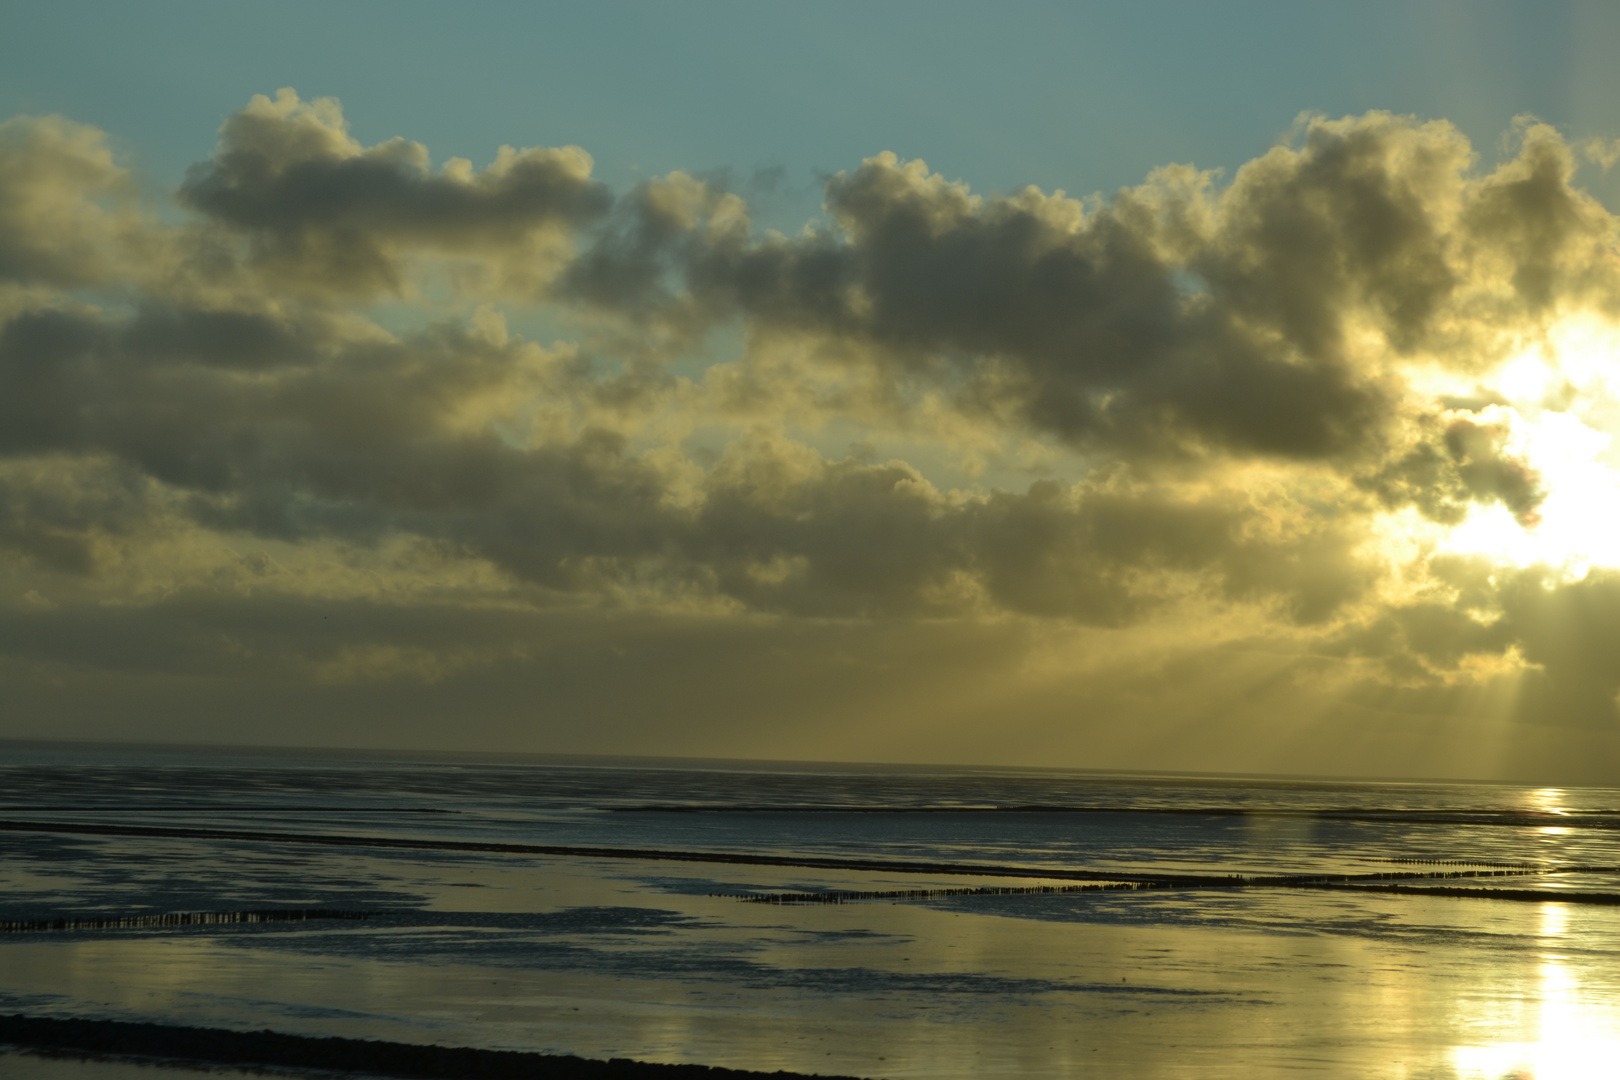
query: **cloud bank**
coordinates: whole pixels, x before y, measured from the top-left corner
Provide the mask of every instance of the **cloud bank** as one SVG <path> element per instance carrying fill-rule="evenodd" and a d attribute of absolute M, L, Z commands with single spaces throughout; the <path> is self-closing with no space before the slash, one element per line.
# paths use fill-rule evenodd
<path fill-rule="evenodd" d="M 367 148 L 350 136 L 339 103 L 282 90 L 228 117 L 215 150 L 161 203 L 142 191 L 103 133 L 55 116 L 0 123 L 0 676 L 26 707 L 9 731 L 257 741 L 316 737 L 287 716 L 319 716 L 325 742 L 923 759 L 943 753 L 1049 764 L 1312 769 L 1358 739 L 1428 755 L 1390 764 L 1394 772 L 1500 772 L 1501 761 L 1443 762 L 1477 731 L 1543 741 L 1548 769 L 1589 756 L 1620 722 L 1620 546 L 1603 529 L 1603 499 L 1620 493 L 1617 220 L 1576 185 L 1577 156 L 1554 129 L 1525 120 L 1505 161 L 1486 168 L 1454 127 L 1384 114 L 1302 121 L 1283 143 L 1226 176 L 1172 165 L 1109 197 L 1036 190 L 988 196 L 884 152 L 828 179 L 822 213 L 792 237 L 754 227 L 743 195 L 680 172 L 613 192 L 580 147 L 502 149 L 482 168 L 399 137 Z M 1310 737 L 1278 733 L 1287 716 L 1313 717 Z M 1146 716 L 1158 742 L 1119 735 Z"/>

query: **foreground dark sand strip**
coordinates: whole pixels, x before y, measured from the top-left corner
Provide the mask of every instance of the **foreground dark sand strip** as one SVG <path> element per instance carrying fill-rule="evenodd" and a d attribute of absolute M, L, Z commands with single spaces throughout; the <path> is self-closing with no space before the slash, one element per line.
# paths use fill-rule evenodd
<path fill-rule="evenodd" d="M 270 804 L 259 805 L 205 804 L 129 804 L 50 805 L 0 805 L 0 812 L 44 813 L 67 812 L 78 814 L 123 813 L 194 813 L 305 814 L 314 813 L 337 814 L 425 814 L 446 815 L 461 814 L 461 810 L 426 807 L 404 806 L 312 806 L 304 805 L 286 806 Z"/>
<path fill-rule="evenodd" d="M 164 1059 L 206 1066 L 272 1067 L 363 1074 L 407 1080 L 683 1080 L 741 1080 L 764 1077 L 791 1080 L 808 1075 L 781 1071 L 773 1073 L 700 1066 L 645 1063 L 627 1059 L 595 1060 L 571 1056 L 284 1034 L 270 1031 L 252 1032 L 101 1020 L 65 1019 L 13 1015 L 0 1017 L 0 1043 L 32 1051 L 88 1057 L 114 1056 Z M 849 1077 L 830 1077 L 826 1080 L 856 1080 Z"/>

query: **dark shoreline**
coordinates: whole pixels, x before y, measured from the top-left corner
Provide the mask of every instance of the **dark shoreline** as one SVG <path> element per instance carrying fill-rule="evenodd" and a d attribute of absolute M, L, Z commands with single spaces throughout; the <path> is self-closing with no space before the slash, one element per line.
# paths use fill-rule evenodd
<path fill-rule="evenodd" d="M 755 853 L 473 841 L 256 830 L 0 819 L 0 831 L 261 843 L 277 843 L 398 850 L 446 851 L 552 857 L 600 858 L 1010 878 L 1032 878 L 1113 884 L 1147 889 L 1260 888 L 1346 889 L 1511 900 L 1555 900 L 1612 905 L 1620 903 L 1620 893 L 1542 893 L 1532 890 L 1424 890 L 1419 883 L 1449 880 L 1620 872 L 1620 866 L 1527 866 L 1511 869 L 1401 871 L 1348 874 L 1224 874 L 1112 872 L 1056 866 L 1043 867 L 943 862 L 927 860 L 774 855 Z M 1450 865 L 1455 860 L 1431 860 L 1436 865 Z"/>
<path fill-rule="evenodd" d="M 722 814 L 907 815 L 1016 815 L 1020 814 L 1127 815 L 1269 818 L 1376 823 L 1449 824 L 1519 827 L 1555 826 L 1569 828 L 1620 829 L 1620 812 L 1611 809 L 1562 811 L 1436 809 L 1306 808 L 1225 805 L 1161 806 L 1055 804 L 984 805 L 736 804 L 696 805 L 672 804 L 643 804 L 603 808 L 612 813 L 639 814 L 648 813 L 693 815 Z"/>
<path fill-rule="evenodd" d="M 858 1080 L 852 1077 L 779 1071 L 770 1073 L 686 1064 L 658 1064 L 625 1059 L 598 1060 L 563 1055 L 286 1034 L 267 1030 L 252 1032 L 121 1021 L 38 1017 L 19 1015 L 0 1016 L 0 1052 L 9 1049 L 88 1059 L 143 1059 L 151 1062 L 214 1067 L 305 1069 L 412 1080 L 759 1080 Z"/>

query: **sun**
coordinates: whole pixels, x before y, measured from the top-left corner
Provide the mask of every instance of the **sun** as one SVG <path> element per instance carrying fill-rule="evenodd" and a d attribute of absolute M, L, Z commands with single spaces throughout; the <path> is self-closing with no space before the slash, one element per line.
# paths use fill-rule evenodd
<path fill-rule="evenodd" d="M 1613 444 L 1613 436 L 1594 429 L 1573 414 L 1548 411 L 1529 419 L 1509 408 L 1497 406 L 1487 410 L 1489 420 L 1510 430 L 1506 449 L 1533 469 L 1546 493 L 1533 522 L 1523 523 L 1501 503 L 1473 506 L 1463 522 L 1449 530 L 1441 545 L 1452 552 L 1488 555 L 1500 562 L 1523 566 L 1539 563 L 1567 569 L 1580 576 L 1592 566 L 1620 567 L 1620 474 L 1601 457 Z"/>
<path fill-rule="evenodd" d="M 1485 556 L 1499 563 L 1520 566 L 1543 564 L 1576 579 L 1595 567 L 1620 567 L 1620 443 L 1613 434 L 1620 430 L 1620 328 L 1591 317 L 1565 320 L 1538 345 L 1509 358 L 1475 384 L 1500 402 L 1464 414 L 1503 433 L 1503 452 L 1529 465 L 1546 495 L 1533 516 L 1522 521 L 1500 503 L 1473 505 L 1463 522 L 1444 531 L 1437 544 L 1440 551 Z"/>

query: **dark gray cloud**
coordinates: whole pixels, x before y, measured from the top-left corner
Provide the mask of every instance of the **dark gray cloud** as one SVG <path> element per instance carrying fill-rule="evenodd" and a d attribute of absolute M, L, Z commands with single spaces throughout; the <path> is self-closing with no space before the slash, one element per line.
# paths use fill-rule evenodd
<path fill-rule="evenodd" d="M 1308 352 L 1250 325 L 1214 292 L 1188 294 L 1183 263 L 1168 256 L 1174 220 L 1150 213 L 1132 194 L 1082 218 L 1077 207 L 1034 196 L 982 202 L 913 168 L 883 157 L 828 183 L 828 207 L 841 230 L 808 240 L 712 246 L 691 271 L 694 292 L 765 323 L 867 344 L 909 374 L 956 382 L 964 406 L 1010 410 L 1032 425 L 1088 448 L 1170 452 L 1213 446 L 1238 452 L 1309 458 L 1353 453 L 1390 414 L 1388 390 L 1313 338 Z"/>
<path fill-rule="evenodd" d="M 0 463 L 0 553 L 9 549 L 48 569 L 78 575 L 93 574 L 107 558 L 106 542 L 127 534 L 150 518 L 151 482 L 136 470 L 115 462 L 66 460 L 56 457 Z"/>
<path fill-rule="evenodd" d="M 1376 493 L 1387 506 L 1415 505 L 1428 519 L 1453 526 L 1465 520 L 1470 504 L 1498 502 L 1510 510 L 1521 524 L 1532 528 L 1539 520 L 1537 509 L 1547 495 L 1542 479 L 1529 463 L 1504 449 L 1507 432 L 1499 425 L 1465 416 L 1454 416 L 1429 439 L 1421 441 L 1403 455 L 1386 463 L 1377 473 L 1359 478 L 1362 486 Z"/>
<path fill-rule="evenodd" d="M 1001 608 L 1108 624 L 1126 624 L 1190 584 L 1170 586 L 1141 575 L 1192 574 L 1233 599 L 1274 599 L 1306 621 L 1323 617 L 1367 586 L 1367 575 L 1352 552 L 1356 532 L 1313 527 L 1276 537 L 1257 529 L 1261 511 L 1238 496 L 1176 498 L 1150 488 L 1105 490 L 1043 482 L 1023 493 L 952 499 L 907 465 L 824 460 L 791 443 L 740 440 L 701 482 L 698 506 L 671 506 L 668 476 L 611 430 L 587 427 L 566 442 L 523 447 L 483 426 L 462 430 L 456 415 L 466 400 L 486 393 L 547 392 L 547 372 L 534 370 L 529 347 L 445 325 L 399 342 L 344 343 L 322 335 L 320 326 L 243 315 L 148 309 L 121 321 L 53 310 L 20 316 L 0 330 L 0 399 L 6 402 L 3 448 L 13 455 L 94 455 L 172 492 L 174 510 L 202 527 L 291 541 L 322 536 L 369 544 L 399 533 L 427 538 L 491 561 L 519 579 L 567 592 L 625 585 L 706 590 L 762 610 L 829 615 L 952 612 L 981 599 Z M 17 503 L 19 523 L 42 496 L 35 491 Z M 138 498 L 119 503 L 132 516 L 143 512 Z"/>
<path fill-rule="evenodd" d="M 273 101 L 262 96 L 224 122 L 213 159 L 191 170 L 179 192 L 183 203 L 251 239 L 252 256 L 291 284 L 347 293 L 400 292 L 406 281 L 400 258 L 414 248 L 475 255 L 540 259 L 537 246 L 605 213 L 612 200 L 605 187 L 590 177 L 591 158 L 578 148 L 502 150 L 493 163 L 479 172 L 462 160 L 433 171 L 425 147 L 399 138 L 365 149 L 349 137 L 337 104 L 324 99 L 306 103 L 284 90 Z"/>
<path fill-rule="evenodd" d="M 1031 192 L 985 199 L 888 154 L 832 178 L 825 189 L 829 224 L 807 237 L 758 238 L 739 228 L 715 227 L 700 198 L 686 194 L 681 215 L 653 212 L 657 184 L 642 189 L 620 213 L 621 225 L 582 255 L 564 280 L 567 294 L 641 317 L 693 318 L 694 309 L 861 348 L 899 377 L 951 387 L 962 407 L 1013 416 L 1084 449 L 1133 453 L 1224 453 L 1306 460 L 1331 457 L 1357 468 L 1398 447 L 1403 359 L 1469 369 L 1499 355 L 1503 328 L 1532 332 L 1554 296 L 1613 305 L 1619 292 L 1607 213 L 1571 185 L 1572 156 L 1554 132 L 1528 128 L 1522 154 L 1482 180 L 1471 177 L 1472 151 L 1454 128 L 1375 114 L 1345 121 L 1309 123 L 1297 148 L 1280 147 L 1243 167 L 1223 190 L 1188 169 L 1172 170 L 1099 206 Z M 1470 494 L 1499 498 L 1491 484 L 1463 484 Z"/>

